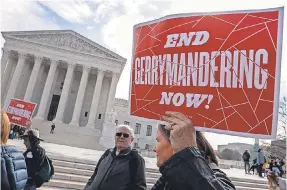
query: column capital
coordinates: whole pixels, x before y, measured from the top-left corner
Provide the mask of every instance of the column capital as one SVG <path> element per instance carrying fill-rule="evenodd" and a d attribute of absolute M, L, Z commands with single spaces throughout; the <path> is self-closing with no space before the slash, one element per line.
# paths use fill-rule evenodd
<path fill-rule="evenodd" d="M 120 77 L 120 74 L 118 73 L 114 73 L 113 71 L 113 79 L 114 77 L 117 81 Z"/>
<path fill-rule="evenodd" d="M 98 68 L 97 73 L 99 75 L 104 75 L 106 71 L 107 70 L 101 69 Z"/>
<path fill-rule="evenodd" d="M 74 69 L 76 65 L 77 64 L 71 63 L 67 63 L 67 68 L 70 69 Z"/>
<path fill-rule="evenodd" d="M 57 66 L 59 64 L 59 60 L 51 60 L 50 64 L 52 65 L 50 66 Z"/>
<path fill-rule="evenodd" d="M 10 54 L 11 50 L 6 47 L 2 48 L 1 49 L 2 53 L 5 54 Z"/>
<path fill-rule="evenodd" d="M 85 65 L 83 65 L 82 68 L 83 72 L 89 72 L 91 70 L 91 66 Z"/>
<path fill-rule="evenodd" d="M 35 62 L 42 62 L 44 58 L 45 57 L 35 55 Z"/>
<path fill-rule="evenodd" d="M 25 59 L 26 58 L 28 54 L 25 52 L 18 52 L 18 55 L 19 59 Z"/>

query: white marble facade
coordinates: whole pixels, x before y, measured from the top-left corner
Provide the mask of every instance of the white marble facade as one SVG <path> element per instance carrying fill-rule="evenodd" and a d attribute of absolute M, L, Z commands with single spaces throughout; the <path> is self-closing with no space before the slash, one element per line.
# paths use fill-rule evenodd
<path fill-rule="evenodd" d="M 71 30 L 58 30 L 54 31 L 34 31 L 12 32 L 2 32 L 5 43 L 2 49 L 1 68 L 1 106 L 5 109 L 11 98 L 15 98 L 22 99 L 36 103 L 38 105 L 34 113 L 35 118 L 41 120 L 51 120 L 68 124 L 97 128 L 101 128 L 106 112 L 110 112 L 113 107 L 117 83 L 126 62 L 126 59 Z"/>
<path fill-rule="evenodd" d="M 136 130 L 135 141 L 135 146 L 140 149 L 145 150 L 151 150 L 155 143 L 157 127 L 157 123 L 146 119 L 131 117 L 128 113 L 128 100 L 119 99 L 115 99 L 116 88 L 118 80 L 125 65 L 126 59 L 120 56 L 71 30 L 63 30 L 58 31 L 35 31 L 13 32 L 2 32 L 5 43 L 2 49 L 1 68 L 1 107 L 5 109 L 11 98 L 15 98 L 22 99 L 36 103 L 37 105 L 34 115 L 33 121 L 40 130 L 40 134 L 46 141 L 56 143 L 94 149 L 95 147 L 90 142 L 96 143 L 97 139 L 103 145 L 107 147 L 112 145 L 113 137 L 113 128 L 118 124 L 128 124 Z M 56 123 L 56 134 L 52 136 L 49 135 L 49 125 L 54 122 Z M 114 121 L 108 121 L 110 117 Z M 106 126 L 106 130 L 102 129 Z"/>

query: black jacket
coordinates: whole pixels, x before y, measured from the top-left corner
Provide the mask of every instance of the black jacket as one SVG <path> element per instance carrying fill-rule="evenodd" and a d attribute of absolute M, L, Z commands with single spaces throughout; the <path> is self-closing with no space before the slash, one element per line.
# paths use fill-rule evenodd
<path fill-rule="evenodd" d="M 27 185 L 36 185 L 36 187 L 40 187 L 43 183 L 41 179 L 38 179 L 36 175 L 35 175 L 43 166 L 46 155 L 45 150 L 41 146 L 37 145 L 31 149 L 27 150 L 23 153 L 24 155 L 27 167 L 28 177 Z"/>
<path fill-rule="evenodd" d="M 242 157 L 245 162 L 249 162 L 250 158 L 250 154 L 248 152 L 244 152 L 242 156 Z"/>
<path fill-rule="evenodd" d="M 27 175 L 26 164 L 24 158 L 24 157 L 20 151 L 15 147 L 14 146 L 10 146 L 2 145 L 1 148 L 1 189 L 6 190 L 20 190 L 24 188 L 27 181 L 28 176 Z"/>
<path fill-rule="evenodd" d="M 218 169 L 214 163 L 212 168 L 208 165 L 203 157 L 197 148 L 187 148 L 179 152 L 174 155 L 160 167 L 160 171 L 162 176 L 153 187 L 151 190 L 235 190 L 235 188 L 231 181 L 228 178 L 225 173 Z"/>
<path fill-rule="evenodd" d="M 120 190 L 146 190 L 145 167 L 145 162 L 143 158 L 137 153 L 134 157 L 136 159 L 135 166 L 136 170 L 134 178 L 130 172 L 133 171 L 130 167 L 131 157 L 132 151 L 129 147 L 127 150 L 123 151 L 116 155 L 116 150 L 115 148 L 110 151 L 107 150 L 108 154 L 104 156 L 104 155 L 100 158 L 93 174 L 86 185 L 85 189 L 90 190 L 111 190 L 115 189 Z M 130 178 L 133 177 L 133 179 Z"/>

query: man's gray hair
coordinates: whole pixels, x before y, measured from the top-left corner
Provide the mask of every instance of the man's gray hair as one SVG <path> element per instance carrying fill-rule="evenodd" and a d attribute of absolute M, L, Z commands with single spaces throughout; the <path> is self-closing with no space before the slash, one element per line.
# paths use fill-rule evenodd
<path fill-rule="evenodd" d="M 122 125 L 118 125 L 116 128 L 116 132 L 117 132 L 122 128 L 126 128 L 129 132 L 132 137 L 134 137 L 134 132 L 133 128 L 128 125 L 126 125 L 120 124 Z"/>

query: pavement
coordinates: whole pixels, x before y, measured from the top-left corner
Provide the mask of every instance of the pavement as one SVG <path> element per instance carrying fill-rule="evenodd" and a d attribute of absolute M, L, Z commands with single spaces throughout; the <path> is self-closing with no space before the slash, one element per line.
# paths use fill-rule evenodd
<path fill-rule="evenodd" d="M 86 149 L 81 148 L 62 145 L 44 142 L 41 142 L 41 145 L 46 151 L 49 155 L 55 155 L 63 157 L 73 158 L 86 160 L 95 161 L 95 163 L 98 161 L 100 157 L 103 153 L 103 151 L 101 151 Z M 222 169 L 222 171 L 226 173 L 229 177 L 239 178 L 250 179 L 261 180 L 265 181 L 268 179 L 264 178 L 259 178 L 259 176 L 255 175 L 244 174 L 246 172 L 242 169 L 237 169 L 233 168 L 231 169 Z M 13 140 L 8 140 L 7 144 L 16 146 L 18 148 L 23 151 L 25 148 L 24 143 L 23 145 L 23 140 L 19 140 L 15 139 Z M 146 167 L 148 168 L 157 169 L 156 162 L 156 158 L 152 158 L 144 157 L 146 163 Z M 47 189 L 40 189 L 43 190 L 53 190 L 45 187 Z M 57 189 L 52 189 L 55 190 Z"/>

